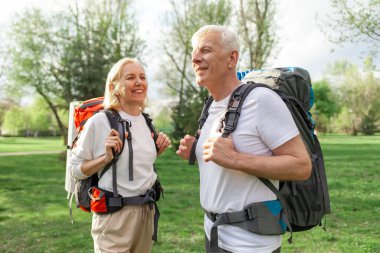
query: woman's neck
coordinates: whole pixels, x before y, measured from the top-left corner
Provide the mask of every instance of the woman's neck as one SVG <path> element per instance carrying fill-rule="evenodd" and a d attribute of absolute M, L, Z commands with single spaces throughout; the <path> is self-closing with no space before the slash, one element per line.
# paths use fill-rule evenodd
<path fill-rule="evenodd" d="M 140 106 L 139 105 L 135 105 L 125 104 L 126 105 L 121 105 L 120 109 L 124 112 L 132 116 L 138 116 L 141 112 Z"/>

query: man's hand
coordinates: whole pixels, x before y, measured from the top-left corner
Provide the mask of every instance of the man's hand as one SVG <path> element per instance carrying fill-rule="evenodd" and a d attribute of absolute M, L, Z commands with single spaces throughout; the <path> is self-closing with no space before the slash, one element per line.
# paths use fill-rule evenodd
<path fill-rule="evenodd" d="M 235 161 L 235 154 L 237 154 L 231 135 L 227 138 L 217 137 L 211 137 L 207 139 L 203 145 L 204 150 L 203 153 L 203 160 L 206 162 L 212 161 L 221 166 L 227 168 L 231 168 Z"/>
<path fill-rule="evenodd" d="M 195 140 L 195 137 L 189 135 L 185 135 L 180 141 L 180 144 L 177 151 L 176 152 L 177 155 L 186 160 L 188 160 L 189 159 L 192 146 Z"/>

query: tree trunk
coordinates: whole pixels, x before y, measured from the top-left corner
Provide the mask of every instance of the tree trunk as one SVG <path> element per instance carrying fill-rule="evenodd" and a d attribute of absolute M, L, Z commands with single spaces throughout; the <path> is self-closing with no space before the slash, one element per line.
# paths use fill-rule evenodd
<path fill-rule="evenodd" d="M 67 144 L 67 129 L 63 124 L 58 114 L 56 107 L 45 93 L 44 94 L 41 90 L 37 89 L 37 91 L 44 99 L 47 103 L 49 107 L 53 113 L 57 123 L 60 130 L 60 134 L 62 135 L 64 142 L 65 147 Z"/>

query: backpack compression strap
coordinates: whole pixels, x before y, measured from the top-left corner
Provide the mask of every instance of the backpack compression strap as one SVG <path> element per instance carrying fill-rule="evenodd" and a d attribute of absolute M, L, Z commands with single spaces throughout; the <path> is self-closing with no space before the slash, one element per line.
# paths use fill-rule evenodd
<path fill-rule="evenodd" d="M 199 125 L 198 124 L 198 129 L 195 135 L 195 139 L 190 152 L 189 163 L 189 165 L 193 165 L 195 164 L 196 154 L 195 156 L 195 151 L 200 134 L 200 130 L 201 130 L 208 117 L 208 111 L 213 101 L 213 97 L 209 96 L 211 97 L 206 97 L 204 101 L 204 104 L 201 115 L 198 121 Z"/>

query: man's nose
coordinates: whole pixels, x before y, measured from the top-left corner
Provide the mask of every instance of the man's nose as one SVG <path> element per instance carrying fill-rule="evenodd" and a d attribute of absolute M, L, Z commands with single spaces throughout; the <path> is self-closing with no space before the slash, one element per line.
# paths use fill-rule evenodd
<path fill-rule="evenodd" d="M 192 56 L 192 62 L 194 63 L 198 63 L 202 60 L 201 59 L 199 52 L 194 52 Z"/>

